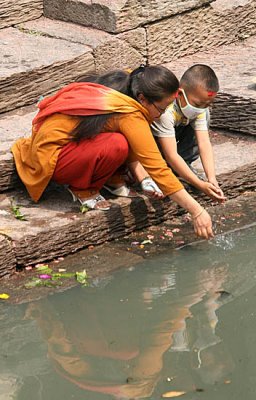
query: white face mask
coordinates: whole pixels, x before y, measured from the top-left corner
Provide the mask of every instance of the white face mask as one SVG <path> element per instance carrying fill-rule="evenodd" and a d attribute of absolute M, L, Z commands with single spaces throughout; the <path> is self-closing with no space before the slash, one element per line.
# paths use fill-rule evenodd
<path fill-rule="evenodd" d="M 184 90 L 183 89 L 179 89 L 182 91 L 186 102 L 188 104 L 184 107 L 181 106 L 180 99 L 179 101 L 179 105 L 182 112 L 185 117 L 189 119 L 194 119 L 199 115 L 206 111 L 208 109 L 206 108 L 200 108 L 192 106 L 189 102 L 186 95 Z"/>

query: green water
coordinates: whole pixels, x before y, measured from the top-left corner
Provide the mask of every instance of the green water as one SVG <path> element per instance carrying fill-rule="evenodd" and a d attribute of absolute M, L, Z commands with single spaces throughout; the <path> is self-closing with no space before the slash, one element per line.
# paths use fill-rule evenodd
<path fill-rule="evenodd" d="M 204 242 L 160 255 L 126 270 L 122 270 L 107 278 L 95 280 L 89 288 L 78 287 L 33 303 L 16 306 L 0 303 L 1 334 L 0 351 L 0 400 L 14 399 L 18 400 L 127 399 L 160 399 L 163 393 L 174 391 L 186 391 L 182 399 L 230 400 L 255 400 L 256 384 L 256 248 L 255 244 L 256 226 L 218 237 L 209 243 Z"/>

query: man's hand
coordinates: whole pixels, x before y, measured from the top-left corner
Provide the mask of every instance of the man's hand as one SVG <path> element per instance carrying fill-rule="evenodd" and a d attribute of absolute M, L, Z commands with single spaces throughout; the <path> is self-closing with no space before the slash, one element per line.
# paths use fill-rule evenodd
<path fill-rule="evenodd" d="M 216 183 L 215 184 L 211 182 L 203 182 L 202 185 L 202 191 L 212 199 L 220 203 L 223 203 L 226 199 L 216 180 L 215 179 Z"/>

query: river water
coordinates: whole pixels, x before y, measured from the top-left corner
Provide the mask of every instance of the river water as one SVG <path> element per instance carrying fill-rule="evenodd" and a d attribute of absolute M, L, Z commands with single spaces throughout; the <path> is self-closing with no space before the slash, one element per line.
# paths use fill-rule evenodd
<path fill-rule="evenodd" d="M 179 398 L 191 400 L 203 399 L 212 400 L 255 400 L 256 386 L 256 230 L 255 224 L 249 228 L 219 236 L 211 241 L 194 244 L 153 257 L 130 268 L 101 279 L 94 280 L 89 287 L 76 287 L 65 292 L 52 295 L 45 299 L 27 304 L 15 305 L 0 302 L 1 335 L 0 350 L 0 400 L 59 400 L 150 399 L 160 399 L 163 394 L 184 394 Z"/>

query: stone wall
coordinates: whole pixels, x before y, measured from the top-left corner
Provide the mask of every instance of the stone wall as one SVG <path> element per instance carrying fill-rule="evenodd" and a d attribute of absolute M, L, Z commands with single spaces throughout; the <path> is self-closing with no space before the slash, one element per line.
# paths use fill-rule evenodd
<path fill-rule="evenodd" d="M 38 18 L 43 15 L 43 0 L 1 0 L 0 9 L 0 29 L 22 22 Z"/>
<path fill-rule="evenodd" d="M 44 0 L 44 15 L 49 18 L 53 18 L 72 22 L 86 26 L 88 26 L 109 32 L 116 33 L 130 30 L 157 20 L 176 15 L 203 5 L 208 4 L 214 0 L 115 0 L 111 1 L 107 0 L 99 0 L 87 2 L 76 0 L 66 0 L 64 3 L 63 0 Z"/>
<path fill-rule="evenodd" d="M 222 45 L 237 42 L 256 34 L 256 2 L 247 0 L 245 5 L 236 6 L 237 2 L 235 1 L 227 1 L 229 8 L 226 4 L 221 7 L 218 1 L 210 4 L 210 5 L 162 20 L 147 26 L 148 56 L 149 63 L 166 63 L 191 54 L 201 51 L 213 49 Z"/>

